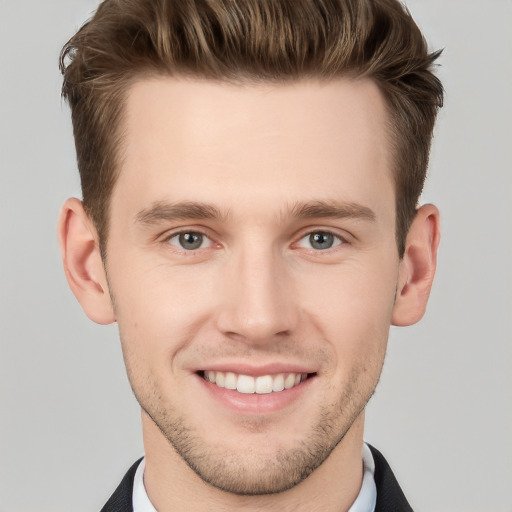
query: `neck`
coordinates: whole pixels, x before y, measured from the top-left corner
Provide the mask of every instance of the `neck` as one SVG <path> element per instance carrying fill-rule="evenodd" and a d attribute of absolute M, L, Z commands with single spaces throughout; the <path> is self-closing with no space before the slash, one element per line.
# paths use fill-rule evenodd
<path fill-rule="evenodd" d="M 202 508 L 215 512 L 243 511 L 248 512 L 265 510 L 270 512 L 277 511 L 282 512 L 320 510 L 327 512 L 346 512 L 358 496 L 362 481 L 362 452 L 364 417 L 364 411 L 355 421 L 343 439 L 324 462 L 309 476 L 299 484 L 286 491 L 273 494 L 250 496 L 241 496 L 222 491 L 203 481 L 186 463 L 170 444 L 149 417 L 143 413 L 143 431 L 146 460 L 144 483 L 149 499 L 159 512 L 182 512 L 195 511 Z"/>

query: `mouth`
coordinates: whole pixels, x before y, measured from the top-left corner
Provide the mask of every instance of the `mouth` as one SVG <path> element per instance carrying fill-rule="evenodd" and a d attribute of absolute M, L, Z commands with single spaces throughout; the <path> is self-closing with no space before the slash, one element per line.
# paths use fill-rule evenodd
<path fill-rule="evenodd" d="M 209 370 L 203 370 L 198 372 L 199 376 L 218 387 L 230 390 L 235 390 L 243 394 L 261 394 L 279 393 L 289 390 L 298 386 L 305 381 L 315 376 L 315 373 L 281 373 L 256 376 L 219 371 Z"/>

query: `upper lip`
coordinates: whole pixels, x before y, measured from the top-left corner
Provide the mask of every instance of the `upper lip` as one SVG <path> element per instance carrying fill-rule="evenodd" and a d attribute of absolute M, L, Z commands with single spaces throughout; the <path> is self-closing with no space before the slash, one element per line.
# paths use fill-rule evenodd
<path fill-rule="evenodd" d="M 231 373 L 246 375 L 255 377 L 265 375 L 275 375 L 283 373 L 309 374 L 316 373 L 316 369 L 309 365 L 305 365 L 289 363 L 270 363 L 261 365 L 257 365 L 245 363 L 238 363 L 234 362 L 224 363 L 211 363 L 196 369 L 197 372 L 206 371 L 233 372 Z"/>

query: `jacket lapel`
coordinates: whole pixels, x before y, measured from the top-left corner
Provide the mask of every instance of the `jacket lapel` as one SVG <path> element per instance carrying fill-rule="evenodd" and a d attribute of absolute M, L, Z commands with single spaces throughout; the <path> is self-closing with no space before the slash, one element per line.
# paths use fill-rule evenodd
<path fill-rule="evenodd" d="M 132 501 L 134 477 L 138 466 L 142 458 L 141 458 L 132 465 L 117 488 L 104 506 L 100 512 L 133 512 L 133 505 Z"/>
<path fill-rule="evenodd" d="M 377 490 L 377 500 L 375 512 L 414 512 L 409 504 L 390 467 L 381 453 L 372 446 L 368 445 L 372 453 L 375 463 L 375 472 L 374 477 Z"/>

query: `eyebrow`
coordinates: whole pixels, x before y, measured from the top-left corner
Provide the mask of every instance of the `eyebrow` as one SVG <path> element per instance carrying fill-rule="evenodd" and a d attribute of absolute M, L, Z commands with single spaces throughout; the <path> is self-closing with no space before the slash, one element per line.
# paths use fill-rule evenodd
<path fill-rule="evenodd" d="M 218 220 L 225 221 L 230 215 L 229 210 L 223 211 L 211 204 L 192 201 L 183 201 L 172 203 L 160 201 L 147 208 L 142 210 L 136 214 L 135 219 L 137 223 L 148 225 L 187 219 L 202 220 Z M 357 219 L 375 221 L 376 217 L 375 213 L 368 207 L 353 202 L 343 203 L 335 201 L 310 201 L 295 203 L 287 207 L 285 211 L 281 211 L 281 218 L 311 219 L 320 218 L 351 219 Z"/>
<path fill-rule="evenodd" d="M 229 216 L 229 212 L 222 212 L 216 207 L 209 204 L 191 201 L 184 201 L 173 203 L 161 201 L 155 203 L 149 208 L 141 210 L 135 217 L 136 222 L 147 225 L 156 224 L 163 221 L 169 221 L 191 219 L 201 220 L 202 219 L 209 219 L 213 220 L 218 219 L 224 220 Z"/>
<path fill-rule="evenodd" d="M 376 221 L 376 215 L 372 209 L 354 202 L 342 203 L 335 201 L 312 201 L 304 203 L 296 203 L 289 209 L 289 213 L 285 215 L 301 219 L 326 218 L 343 219 L 358 219 L 372 221 Z"/>

